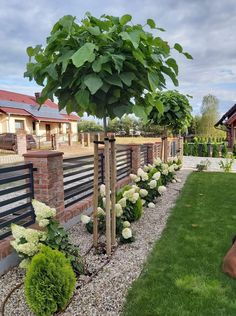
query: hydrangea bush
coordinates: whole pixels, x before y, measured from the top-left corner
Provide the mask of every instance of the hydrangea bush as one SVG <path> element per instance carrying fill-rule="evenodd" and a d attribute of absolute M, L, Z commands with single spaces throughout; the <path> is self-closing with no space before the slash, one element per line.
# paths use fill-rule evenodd
<path fill-rule="evenodd" d="M 55 218 L 56 214 L 56 210 L 37 200 L 33 200 L 32 203 L 34 209 L 35 215 L 35 219 L 39 226 L 43 231 L 29 228 L 25 228 L 21 226 L 15 224 L 11 224 L 12 234 L 14 238 L 11 242 L 12 247 L 16 250 L 22 260 L 19 267 L 27 268 L 33 256 L 39 252 L 41 248 L 41 245 L 45 245 L 58 250 L 65 254 L 66 258 L 70 260 L 72 266 L 75 272 L 79 274 L 84 273 L 84 264 L 79 252 L 79 248 L 70 243 L 68 234 L 65 230 Z"/>

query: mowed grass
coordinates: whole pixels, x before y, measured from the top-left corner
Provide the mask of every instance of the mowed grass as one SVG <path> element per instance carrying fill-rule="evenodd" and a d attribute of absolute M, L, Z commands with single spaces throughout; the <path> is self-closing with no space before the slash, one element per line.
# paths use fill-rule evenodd
<path fill-rule="evenodd" d="M 173 211 L 166 228 L 161 238 L 156 244 L 145 266 L 139 279 L 135 281 L 128 293 L 123 315 L 128 316 L 153 316 L 157 315 L 164 316 L 199 316 L 206 315 L 223 316 L 236 315 L 236 280 L 230 278 L 221 272 L 222 261 L 224 256 L 231 245 L 231 239 L 236 233 L 236 174 L 214 173 L 193 173 L 189 177 Z"/>

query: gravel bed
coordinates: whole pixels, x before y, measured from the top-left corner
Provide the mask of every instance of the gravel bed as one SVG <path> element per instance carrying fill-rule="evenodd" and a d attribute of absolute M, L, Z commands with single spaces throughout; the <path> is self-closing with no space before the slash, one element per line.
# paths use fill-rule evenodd
<path fill-rule="evenodd" d="M 159 239 L 166 224 L 169 214 L 175 203 L 177 197 L 184 184 L 187 177 L 191 171 L 182 169 L 177 176 L 183 181 L 180 183 L 169 184 L 167 192 L 163 196 L 158 198 L 155 209 L 146 209 L 141 219 L 132 225 L 132 229 L 137 238 L 133 244 L 127 244 L 119 246 L 112 257 L 112 259 L 98 274 L 92 281 L 76 291 L 71 303 L 68 307 L 61 315 L 68 316 L 111 316 L 120 315 L 127 291 L 133 282 L 140 274 L 147 257 L 155 241 Z M 15 315 L 20 316 L 29 316 L 34 315 L 28 308 L 25 302 L 22 286 L 20 289 L 16 290 L 7 303 L 5 311 L 5 316 Z M 11 290 L 14 286 L 22 281 L 24 275 L 21 269 L 16 267 L 0 278 L 0 305 L 4 298 Z M 81 254 L 85 254 L 90 247 L 92 242 L 92 235 L 86 232 L 85 228 L 79 223 L 70 229 L 71 239 L 74 243 L 80 246 Z M 106 260 L 106 255 L 95 255 L 92 250 L 86 257 L 87 264 L 90 271 L 93 272 L 103 265 Z M 81 277 L 77 284 L 80 285 L 88 279 L 87 277 Z"/>

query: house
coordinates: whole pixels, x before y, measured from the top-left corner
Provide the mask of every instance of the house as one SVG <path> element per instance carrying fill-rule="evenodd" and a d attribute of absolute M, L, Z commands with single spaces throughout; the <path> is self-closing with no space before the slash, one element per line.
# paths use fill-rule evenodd
<path fill-rule="evenodd" d="M 70 132 L 73 134 L 77 134 L 77 125 L 79 118 L 77 115 L 72 114 L 68 115 L 65 110 L 59 111 L 58 105 L 50 100 L 48 100 L 40 107 L 36 100 L 39 95 L 36 92 L 35 97 L 8 91 L 0 90 L 0 133 L 15 133 L 20 130 L 25 130 L 27 134 L 32 134 L 39 137 L 44 137 L 44 140 L 49 141 L 52 134 L 59 134 L 64 135 Z"/>
<path fill-rule="evenodd" d="M 236 141 L 236 104 L 230 108 L 221 118 L 215 125 L 215 127 L 223 130 L 227 132 L 228 145 L 232 148 L 234 144 Z"/>

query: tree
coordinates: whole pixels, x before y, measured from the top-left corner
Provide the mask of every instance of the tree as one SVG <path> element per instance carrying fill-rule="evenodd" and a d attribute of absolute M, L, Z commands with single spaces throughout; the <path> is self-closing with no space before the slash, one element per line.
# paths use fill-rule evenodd
<path fill-rule="evenodd" d="M 188 130 L 188 134 L 193 135 L 198 135 L 199 133 L 199 126 L 201 117 L 199 115 L 195 115 L 197 116 L 192 117 L 192 119 L 189 124 Z"/>
<path fill-rule="evenodd" d="M 201 110 L 201 117 L 199 123 L 199 134 L 205 137 L 210 137 L 225 136 L 225 133 L 216 129 L 215 129 L 214 125 L 219 119 L 219 100 L 213 95 L 210 94 L 203 97 L 202 105 Z"/>
<path fill-rule="evenodd" d="M 178 66 L 175 60 L 171 56 L 171 48 L 167 42 L 149 32 L 141 24 L 131 24 L 132 17 L 127 14 L 120 18 L 103 14 L 99 20 L 88 12 L 79 25 L 73 16 L 67 15 L 60 19 L 54 26 L 47 40 L 45 49 L 41 45 L 26 48 L 29 59 L 25 76 L 43 87 L 38 103 L 43 104 L 48 97 L 53 100 L 54 94 L 58 99 L 60 109 L 66 108 L 68 113 L 75 111 L 81 116 L 85 111 L 90 115 L 94 115 L 100 118 L 109 117 L 121 117 L 125 114 L 133 112 L 145 119 L 153 107 L 145 102 L 144 91 L 155 91 L 166 87 L 166 75 L 177 85 Z M 184 51 L 181 45 L 176 43 L 173 48 L 190 60 L 192 56 Z M 151 30 L 164 31 L 157 27 L 153 19 L 148 19 L 147 24 Z"/>
<path fill-rule="evenodd" d="M 103 127 L 95 122 L 96 121 L 88 120 L 81 120 L 78 124 L 78 131 L 81 132 L 97 132 L 104 131 Z"/>

